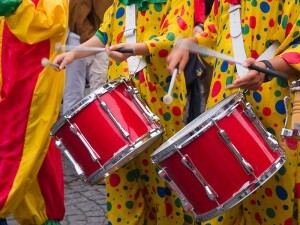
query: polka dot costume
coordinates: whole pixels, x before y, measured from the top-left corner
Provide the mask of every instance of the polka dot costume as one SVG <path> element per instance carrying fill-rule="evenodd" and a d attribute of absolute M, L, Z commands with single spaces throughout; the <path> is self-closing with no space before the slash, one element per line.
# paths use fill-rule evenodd
<path fill-rule="evenodd" d="M 300 176 L 299 172 L 299 149 L 297 141 L 287 138 L 283 142 L 280 137 L 280 132 L 284 125 L 285 113 L 284 98 L 288 93 L 291 81 L 299 79 L 299 77 L 291 77 L 289 74 L 289 81 L 275 78 L 270 82 L 265 83 L 256 91 L 247 91 L 246 96 L 246 100 L 251 103 L 257 116 L 262 122 L 268 131 L 276 136 L 281 143 L 287 156 L 287 161 L 282 168 L 261 187 L 254 193 L 249 196 L 239 204 L 223 214 L 209 221 L 203 223 L 203 225 L 292 225 L 299 224 L 300 220 L 298 209 L 299 197 Z M 257 58 L 273 41 L 277 40 L 281 43 L 275 54 L 285 59 L 292 66 L 300 71 L 300 2 L 292 0 L 242 0 L 241 5 L 242 30 L 246 54 L 249 57 Z M 213 9 L 205 24 L 207 31 L 197 36 L 198 42 L 219 52 L 233 56 L 232 47 L 232 43 L 228 21 L 229 17 L 228 13 L 229 3 L 222 1 L 215 1 Z M 207 107 L 211 107 L 217 104 L 223 99 L 237 91 L 233 90 L 230 91 L 225 89 L 226 85 L 231 84 L 236 77 L 236 70 L 235 65 L 224 61 L 210 58 L 205 59 L 215 67 L 212 80 L 210 93 Z M 243 138 L 247 141 L 247 137 Z"/>
<path fill-rule="evenodd" d="M 173 0 L 163 3 L 149 3 L 147 11 L 137 11 L 137 42 L 145 42 L 150 52 L 150 56 L 146 57 L 147 67 L 130 78 L 132 79 L 141 96 L 147 103 L 151 111 L 159 117 L 161 125 L 165 128 L 165 132 L 162 138 L 156 143 L 113 174 L 107 180 L 107 199 L 108 225 L 183 225 L 194 224 L 195 222 L 192 216 L 184 212 L 178 197 L 157 174 L 157 168 L 151 161 L 150 156 L 162 143 L 172 136 L 183 127 L 183 119 L 186 102 L 186 94 L 185 81 L 183 76 L 178 76 L 175 82 L 172 95 L 173 99 L 173 103 L 169 105 L 163 104 L 163 97 L 167 94 L 171 78 L 166 69 L 166 58 L 172 47 L 177 36 L 185 37 L 192 35 L 193 17 L 194 13 L 193 8 L 193 1 L 187 0 Z M 104 22 L 97 33 L 97 35 L 103 43 L 111 45 L 126 41 L 123 35 L 126 15 L 125 6 L 116 0 L 106 13 Z M 109 80 L 117 78 L 121 76 L 128 77 L 128 67 L 126 62 L 119 63 L 111 60 L 108 71 L 108 76 Z"/>

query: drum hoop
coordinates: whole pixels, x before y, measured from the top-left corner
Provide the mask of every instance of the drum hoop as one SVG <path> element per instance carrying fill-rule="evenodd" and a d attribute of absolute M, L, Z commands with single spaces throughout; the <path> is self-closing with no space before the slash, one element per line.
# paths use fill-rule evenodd
<path fill-rule="evenodd" d="M 196 132 L 199 132 L 201 136 L 201 131 L 204 131 L 210 128 L 214 123 L 214 121 L 217 121 L 228 115 L 241 103 L 245 104 L 244 97 L 243 93 L 239 92 L 231 95 L 224 99 L 216 105 L 209 109 L 192 121 L 169 139 L 159 147 L 156 151 L 151 154 L 151 158 L 153 163 L 157 163 L 167 158 L 175 153 L 180 143 L 186 142 L 187 139 L 189 139 L 191 133 L 197 129 L 201 129 Z M 210 116 L 208 116 L 201 121 L 202 117 L 205 117 L 205 114 L 209 115 L 210 111 L 217 107 L 218 104 L 220 108 Z M 184 144 L 187 145 L 193 141 Z M 191 126 L 191 128 L 188 127 Z"/>
<path fill-rule="evenodd" d="M 73 106 L 60 118 L 58 120 L 51 128 L 50 130 L 50 134 L 51 136 L 55 136 L 59 129 L 70 119 L 76 115 L 83 109 L 93 102 L 96 98 L 108 92 L 113 90 L 118 86 L 123 83 L 128 82 L 126 78 L 122 77 L 115 79 L 106 83 L 85 97 Z"/>

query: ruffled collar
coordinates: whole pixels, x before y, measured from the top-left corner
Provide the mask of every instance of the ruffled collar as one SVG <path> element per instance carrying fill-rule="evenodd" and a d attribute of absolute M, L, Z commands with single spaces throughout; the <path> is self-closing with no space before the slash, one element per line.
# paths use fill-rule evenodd
<path fill-rule="evenodd" d="M 157 3 L 164 3 L 168 1 L 166 0 L 119 0 L 119 2 L 123 3 L 125 5 L 129 5 L 134 4 L 136 5 L 138 10 L 140 11 L 144 11 L 148 9 L 149 2 L 150 4 Z"/>

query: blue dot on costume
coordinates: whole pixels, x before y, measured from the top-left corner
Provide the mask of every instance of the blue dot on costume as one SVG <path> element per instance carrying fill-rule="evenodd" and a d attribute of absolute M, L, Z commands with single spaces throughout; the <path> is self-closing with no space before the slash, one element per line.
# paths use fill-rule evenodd
<path fill-rule="evenodd" d="M 226 72 L 228 68 L 228 62 L 227 61 L 223 61 L 221 65 L 221 70 L 222 72 Z"/>
<path fill-rule="evenodd" d="M 158 195 L 162 198 L 165 197 L 166 192 L 165 194 L 165 188 L 163 187 L 157 187 L 157 191 Z"/>
<path fill-rule="evenodd" d="M 284 200 L 286 200 L 288 196 L 288 194 L 286 190 L 282 187 L 281 186 L 277 186 L 276 189 L 276 193 L 279 198 L 279 199 Z"/>
<path fill-rule="evenodd" d="M 281 114 L 285 114 L 286 113 L 285 109 L 284 102 L 283 100 L 281 100 L 277 101 L 277 103 L 275 104 L 275 108 L 277 112 Z"/>
<path fill-rule="evenodd" d="M 270 11 L 270 6 L 267 2 L 263 2 L 260 4 L 260 8 L 262 12 L 267 13 Z"/>
<path fill-rule="evenodd" d="M 258 103 L 261 102 L 262 98 L 260 93 L 258 92 L 253 92 L 253 96 L 254 100 Z"/>
<path fill-rule="evenodd" d="M 122 17 L 125 13 L 125 9 L 123 8 L 119 8 L 116 13 L 116 19 L 118 19 Z"/>

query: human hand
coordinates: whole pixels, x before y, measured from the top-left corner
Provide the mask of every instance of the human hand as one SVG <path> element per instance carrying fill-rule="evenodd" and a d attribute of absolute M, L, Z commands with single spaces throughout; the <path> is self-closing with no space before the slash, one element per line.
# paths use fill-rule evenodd
<path fill-rule="evenodd" d="M 127 59 L 128 57 L 136 55 L 133 53 L 135 52 L 134 50 L 136 46 L 136 44 L 121 43 L 109 47 L 108 44 L 105 48 L 108 55 L 110 57 L 116 61 L 119 62 L 121 62 Z M 131 50 L 132 50 L 132 53 L 124 52 L 122 52 L 122 49 Z"/>
<path fill-rule="evenodd" d="M 228 89 L 232 89 L 237 88 L 246 89 L 254 91 L 258 90 L 263 82 L 265 77 L 265 74 L 260 72 L 256 70 L 249 70 L 249 72 L 244 76 L 240 78 L 239 76 L 232 84 L 231 84 L 226 87 Z M 265 64 L 261 62 L 259 62 L 252 58 L 248 58 L 243 62 L 243 66 L 247 68 L 252 65 L 255 65 L 262 68 L 266 68 Z"/>
<path fill-rule="evenodd" d="M 196 25 L 195 25 L 193 29 L 193 33 L 195 36 L 195 34 L 203 32 L 203 25 L 200 25 L 200 23 Z"/>
<path fill-rule="evenodd" d="M 53 68 L 57 71 L 61 71 L 59 70 L 65 69 L 65 67 L 73 62 L 75 58 L 75 53 L 72 51 L 64 53 L 63 53 L 57 56 L 56 57 L 53 61 L 54 64 L 58 64 L 59 65 L 58 68 Z"/>
<path fill-rule="evenodd" d="M 167 69 L 170 74 L 173 74 L 173 72 L 176 67 L 178 68 L 178 72 L 179 74 L 182 73 L 189 59 L 189 51 L 185 48 L 183 48 L 180 46 L 186 44 L 183 42 L 189 42 L 189 40 L 187 39 L 183 39 L 178 42 L 180 43 L 175 43 L 173 48 L 167 57 L 166 61 L 167 63 Z"/>

